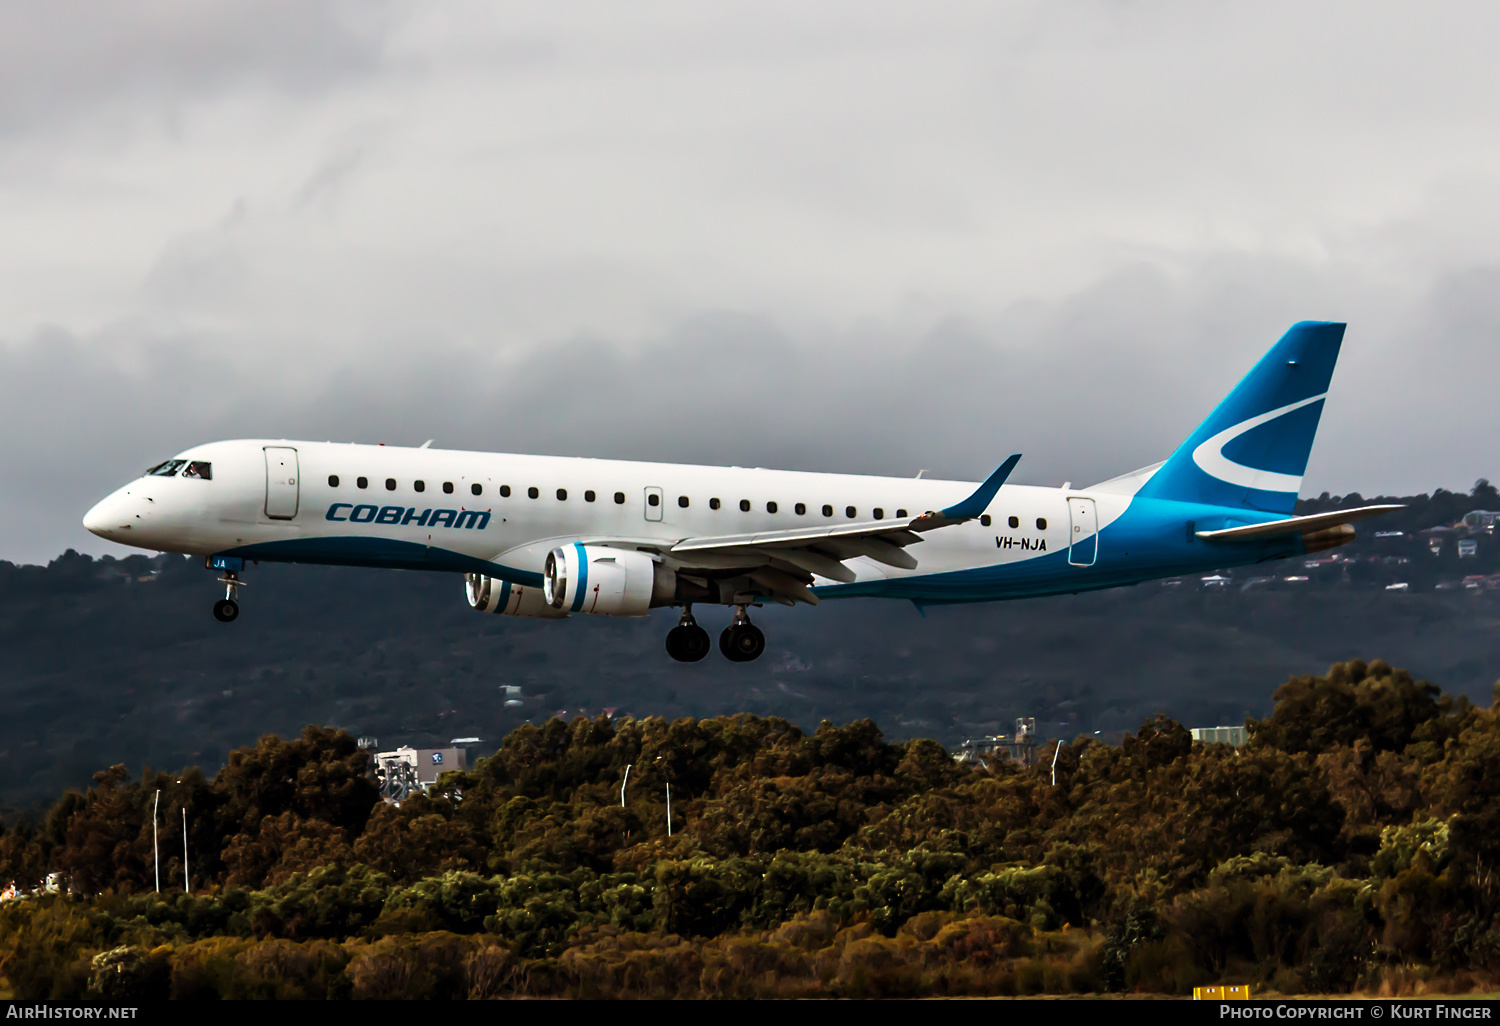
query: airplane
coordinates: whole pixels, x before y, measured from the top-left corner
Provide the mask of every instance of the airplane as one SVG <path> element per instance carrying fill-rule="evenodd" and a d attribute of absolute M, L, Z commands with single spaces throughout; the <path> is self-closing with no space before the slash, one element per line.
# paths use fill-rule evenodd
<path fill-rule="evenodd" d="M 575 614 L 639 617 L 658 607 L 681 607 L 665 646 L 675 661 L 698 662 L 713 646 L 692 613 L 696 604 L 733 608 L 718 647 L 731 662 L 754 661 L 767 644 L 748 612 L 768 602 L 816 605 L 827 598 L 874 597 L 910 600 L 918 607 L 1080 592 L 1318 552 L 1352 540 L 1352 522 L 1402 507 L 1383 504 L 1307 516 L 1291 516 L 1344 335 L 1343 323 L 1304 321 L 1292 326 L 1187 440 L 1162 462 L 1082 489 L 1009 485 L 1019 454 L 1008 457 L 983 483 L 587 459 L 358 444 L 257 439 L 221 441 L 186 449 L 100 501 L 82 520 L 94 535 L 141 548 L 202 556 L 226 589 L 213 611 L 218 621 L 235 621 L 246 562 L 290 562 L 462 573 L 469 605 L 481 613 L 559 619 Z"/>

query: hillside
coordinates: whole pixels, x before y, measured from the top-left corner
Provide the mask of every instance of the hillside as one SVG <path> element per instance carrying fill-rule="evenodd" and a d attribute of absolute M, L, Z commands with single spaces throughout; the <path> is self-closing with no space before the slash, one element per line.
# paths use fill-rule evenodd
<path fill-rule="evenodd" d="M 1410 510 L 1363 525 L 1347 565 L 1307 570 L 1296 561 L 1241 570 L 1228 588 L 1206 590 L 1195 580 L 1065 597 L 927 610 L 924 617 L 909 604 L 863 600 L 755 612 L 769 639 L 767 655 L 753 664 L 675 664 L 660 648 L 672 615 L 663 610 L 644 620 L 589 618 L 542 622 L 476 614 L 466 606 L 458 576 L 266 564 L 248 571 L 242 619 L 228 627 L 212 620 L 213 574 L 179 556 L 98 561 L 70 554 L 45 567 L 0 565 L 0 694 L 9 724 L 0 748 L 0 800 L 16 808 L 48 801 L 65 786 L 83 786 L 101 765 L 221 767 L 229 751 L 268 733 L 294 735 L 307 723 L 332 725 L 391 747 L 478 736 L 491 744 L 525 721 L 541 722 L 557 712 L 698 718 L 742 712 L 780 717 L 803 727 L 874 717 L 893 738 L 930 737 L 950 746 L 968 736 L 1007 731 L 1017 715 L 1035 716 L 1049 737 L 1095 732 L 1112 739 L 1160 711 L 1190 726 L 1236 723 L 1269 711 L 1266 683 L 1370 653 L 1418 670 L 1451 692 L 1482 699 L 1500 674 L 1500 591 L 1435 588 L 1470 573 L 1500 571 L 1500 548 L 1486 535 L 1474 560 L 1432 555 L 1409 532 L 1500 502 L 1484 482 L 1473 493 L 1407 497 Z M 1374 501 L 1350 496 L 1304 503 L 1309 509 Z M 501 685 L 522 687 L 523 706 L 506 709 Z M 1246 585 L 1251 577 L 1295 574 L 1311 580 Z M 1372 525 L 1408 531 L 1404 539 L 1376 541 Z M 716 631 L 723 611 L 700 610 L 704 623 Z M 1396 578 L 1412 583 L 1406 594 L 1383 590 Z"/>

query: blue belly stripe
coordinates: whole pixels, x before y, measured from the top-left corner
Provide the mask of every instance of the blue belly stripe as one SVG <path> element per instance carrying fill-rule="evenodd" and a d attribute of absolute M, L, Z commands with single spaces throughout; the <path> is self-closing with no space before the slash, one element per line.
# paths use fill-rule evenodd
<path fill-rule="evenodd" d="M 218 554 L 266 561 L 483 574 L 513 584 L 540 587 L 544 580 L 540 573 L 522 570 L 438 547 L 391 539 L 359 537 L 324 537 L 267 542 L 237 547 Z"/>

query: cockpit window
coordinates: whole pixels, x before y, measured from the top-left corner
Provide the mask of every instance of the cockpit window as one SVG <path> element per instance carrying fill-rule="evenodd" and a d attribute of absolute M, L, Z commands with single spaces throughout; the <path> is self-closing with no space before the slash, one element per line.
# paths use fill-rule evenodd
<path fill-rule="evenodd" d="M 174 476 L 186 461 L 179 459 L 173 459 L 164 462 L 150 469 L 146 472 L 146 476 Z"/>
<path fill-rule="evenodd" d="M 181 475 L 186 478 L 196 478 L 204 480 L 212 480 L 212 474 L 211 463 L 206 461 L 190 461 Z"/>

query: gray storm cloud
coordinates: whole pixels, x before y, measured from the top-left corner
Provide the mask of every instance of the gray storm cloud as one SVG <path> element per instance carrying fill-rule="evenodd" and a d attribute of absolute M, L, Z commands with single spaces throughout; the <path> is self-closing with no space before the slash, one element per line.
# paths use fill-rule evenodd
<path fill-rule="evenodd" d="M 243 435 L 327 438 L 843 471 L 980 477 L 1012 450 L 1026 453 L 1018 480 L 1086 483 L 1162 458 L 1292 321 L 1345 318 L 1352 325 L 1305 486 L 1312 491 L 1407 491 L 1466 486 L 1489 466 L 1500 315 L 1500 68 L 1484 50 L 1500 19 L 1491 5 L 1096 4 L 554 5 L 155 2 L 0 6 L 0 428 L 0 559 L 45 560 L 67 546 L 100 551 L 77 520 L 93 500 L 155 460 L 198 441 Z"/>
<path fill-rule="evenodd" d="M 170 108 L 186 102 L 212 101 L 235 89 L 260 88 L 299 94 L 322 92 L 344 77 L 373 69 L 378 62 L 388 6 L 380 1 L 356 4 L 319 0 L 211 0 L 205 3 L 147 0 L 126 4 L 79 0 L 34 4 L 0 2 L 0 133 L 13 136 L 28 132 L 51 134 L 64 123 L 107 117 L 128 122 L 172 116 Z"/>

